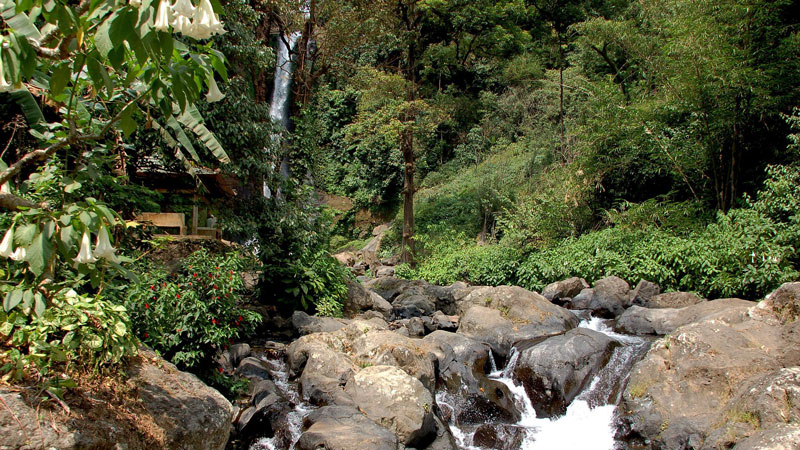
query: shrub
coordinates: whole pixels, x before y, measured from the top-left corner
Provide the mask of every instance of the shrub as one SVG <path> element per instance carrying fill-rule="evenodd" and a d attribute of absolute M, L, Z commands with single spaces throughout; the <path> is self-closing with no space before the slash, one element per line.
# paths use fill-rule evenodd
<path fill-rule="evenodd" d="M 238 252 L 232 251 L 222 255 L 211 254 L 204 248 L 193 253 L 183 261 L 178 271 L 170 273 L 149 263 L 143 264 L 139 282 L 130 288 L 124 301 L 132 320 L 136 333 L 143 342 L 183 369 L 208 369 L 211 359 L 217 350 L 246 334 L 252 332 L 261 319 L 261 315 L 241 307 L 243 288 L 242 270 L 252 266 L 252 261 Z"/>
<path fill-rule="evenodd" d="M 285 293 L 281 300 L 295 307 L 301 307 L 305 310 L 312 310 L 323 316 L 342 317 L 342 304 L 347 294 L 346 277 L 351 276 L 348 271 L 324 251 L 319 251 L 304 255 L 298 260 L 288 263 L 285 267 L 279 268 L 269 275 L 273 291 Z"/>
<path fill-rule="evenodd" d="M 58 371 L 62 372 L 73 367 L 100 370 L 111 368 L 123 358 L 136 353 L 137 341 L 131 331 L 130 322 L 124 307 L 114 304 L 104 298 L 80 295 L 71 289 L 64 289 L 51 296 L 52 304 L 39 315 L 30 313 L 35 304 L 33 297 L 41 294 L 19 289 L 8 292 L 7 302 L 18 296 L 22 303 L 8 311 L 0 308 L 0 334 L 7 338 L 0 347 L 0 359 L 3 363 L 0 373 L 7 373 L 18 381 L 27 375 L 35 375 L 48 380 L 56 365 L 61 366 Z M 66 385 L 55 378 L 49 381 L 54 383 L 54 388 Z"/>

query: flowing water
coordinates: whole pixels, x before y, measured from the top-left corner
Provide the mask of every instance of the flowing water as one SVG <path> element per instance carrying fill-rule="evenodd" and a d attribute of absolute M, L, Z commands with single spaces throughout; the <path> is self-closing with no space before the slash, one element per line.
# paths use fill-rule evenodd
<path fill-rule="evenodd" d="M 615 333 L 602 319 L 592 318 L 582 322 L 579 326 L 603 333 L 620 343 L 613 353 L 608 363 L 600 370 L 591 383 L 568 407 L 564 416 L 549 418 L 537 418 L 536 413 L 521 384 L 512 378 L 519 353 L 516 348 L 512 349 L 505 368 L 498 370 L 492 360 L 492 370 L 489 377 L 505 384 L 513 396 L 518 409 L 522 412 L 521 419 L 515 425 L 525 429 L 525 437 L 521 446 L 521 450 L 548 450 L 566 448 L 573 448 L 587 450 L 611 450 L 615 448 L 615 429 L 614 420 L 616 409 L 632 366 L 639 360 L 650 344 L 642 338 Z M 473 431 L 460 428 L 451 422 L 450 425 L 459 447 L 465 450 L 483 450 L 471 444 Z M 454 401 L 446 392 L 439 392 L 436 399 L 440 404 L 453 405 Z"/>
<path fill-rule="evenodd" d="M 579 326 L 603 333 L 615 340 L 620 344 L 614 351 L 608 362 L 597 374 L 590 384 L 568 407 L 564 416 L 549 418 L 537 418 L 534 408 L 521 383 L 514 379 L 513 374 L 520 353 L 516 348 L 512 348 L 505 366 L 500 370 L 496 365 L 490 350 L 490 378 L 503 383 L 508 387 L 521 414 L 521 419 L 513 426 L 525 430 L 520 450 L 547 450 L 572 448 L 586 450 L 613 450 L 615 446 L 615 413 L 632 366 L 644 355 L 650 343 L 642 338 L 615 333 L 602 319 L 593 318 L 581 322 Z M 298 391 L 296 383 L 290 381 L 286 364 L 281 360 L 264 359 L 268 363 L 275 383 L 283 393 L 296 407 L 288 416 L 288 430 L 291 435 L 292 449 L 300 436 L 303 418 L 315 408 L 304 401 Z M 460 427 L 451 421 L 450 428 L 460 449 L 467 450 L 485 450 L 472 444 L 474 428 Z M 282 450 L 279 437 L 258 439 L 249 450 Z M 459 402 L 455 395 L 440 390 L 435 397 L 440 408 L 453 410 Z"/>
<path fill-rule="evenodd" d="M 295 32 L 287 36 L 280 36 L 277 42 L 277 55 L 272 96 L 270 104 L 270 118 L 275 122 L 281 125 L 282 129 L 286 130 L 289 126 L 289 106 L 291 82 L 294 70 L 294 64 L 290 50 L 293 49 L 301 35 L 301 32 Z M 289 177 L 289 166 L 288 159 L 284 158 L 281 162 L 280 168 L 280 172 L 283 177 Z M 271 190 L 265 182 L 263 188 L 263 193 L 264 197 L 271 198 L 272 194 Z M 279 145 L 281 138 L 281 134 L 276 134 L 271 137 L 275 146 Z"/>

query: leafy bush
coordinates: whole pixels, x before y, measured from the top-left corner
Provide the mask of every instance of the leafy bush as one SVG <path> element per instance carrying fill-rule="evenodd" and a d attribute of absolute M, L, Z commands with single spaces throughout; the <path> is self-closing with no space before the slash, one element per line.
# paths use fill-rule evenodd
<path fill-rule="evenodd" d="M 261 315 L 241 307 L 243 288 L 242 270 L 252 268 L 252 261 L 238 252 L 233 251 L 222 255 L 212 254 L 202 248 L 186 258 L 177 272 L 169 273 L 151 263 L 145 263 L 141 269 L 140 281 L 129 289 L 124 301 L 132 320 L 135 331 L 141 340 L 181 368 L 197 370 L 210 368 L 209 363 L 217 350 L 229 344 L 232 340 L 252 332 L 261 319 Z"/>
<path fill-rule="evenodd" d="M 318 315 L 338 317 L 342 316 L 342 304 L 347 294 L 346 277 L 350 276 L 349 272 L 334 259 L 324 249 L 313 253 L 307 253 L 297 260 L 290 262 L 284 267 L 277 268 L 267 277 L 271 284 L 271 290 L 284 293 L 283 301 L 294 307 L 300 307 L 305 310 L 314 310 Z"/>
<path fill-rule="evenodd" d="M 80 295 L 71 289 L 64 289 L 52 296 L 50 306 L 38 315 L 31 313 L 35 306 L 34 297 L 41 297 L 39 292 L 18 289 L 10 291 L 6 297 L 6 305 L 21 301 L 18 307 L 0 309 L 0 335 L 6 337 L 0 347 L 0 373 L 6 373 L 18 381 L 27 375 L 36 375 L 48 380 L 56 365 L 63 366 L 60 370 L 68 369 L 75 365 L 96 370 L 112 367 L 124 357 L 136 354 L 137 340 L 130 331 L 130 322 L 124 307 L 115 304 L 103 298 Z M 54 381 L 55 386 L 64 386 L 63 379 Z"/>

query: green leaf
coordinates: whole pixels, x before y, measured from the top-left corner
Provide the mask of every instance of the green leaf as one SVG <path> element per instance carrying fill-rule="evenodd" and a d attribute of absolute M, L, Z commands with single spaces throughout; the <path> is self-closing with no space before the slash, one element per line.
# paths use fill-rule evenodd
<path fill-rule="evenodd" d="M 46 231 L 41 231 L 34 239 L 30 246 L 26 249 L 27 253 L 27 261 L 31 270 L 37 277 L 43 274 L 52 254 L 53 248 L 52 243 L 46 233 Z"/>
<path fill-rule="evenodd" d="M 191 141 L 183 130 L 178 122 L 174 117 L 170 117 L 167 122 L 167 124 L 173 131 L 177 137 L 178 140 L 183 147 L 189 154 L 195 162 L 200 162 L 200 159 Z"/>
<path fill-rule="evenodd" d="M 77 190 L 81 188 L 81 183 L 76 181 L 74 181 L 64 187 L 64 191 L 67 193 L 72 193 Z"/>
<path fill-rule="evenodd" d="M 31 304 L 32 304 L 34 299 L 34 295 L 33 291 L 29 290 L 25 290 L 23 294 L 23 301 L 22 301 L 24 308 L 30 308 Z M 37 295 L 42 295 L 39 293 L 37 293 Z"/>
<path fill-rule="evenodd" d="M 16 15 L 16 5 L 14 1 L 4 3 L 2 12 L 0 12 L 7 25 L 17 33 L 26 38 L 38 41 L 42 37 L 39 31 L 27 15 L 21 12 Z"/>
<path fill-rule="evenodd" d="M 38 130 L 42 131 L 45 123 L 45 118 L 36 100 L 26 87 L 10 91 L 9 93 L 14 101 L 21 108 L 29 126 Z"/>
<path fill-rule="evenodd" d="M 216 157 L 220 163 L 229 163 L 230 159 L 222 146 L 211 131 L 207 129 L 203 123 L 203 119 L 200 113 L 193 104 L 187 108 L 185 112 L 178 117 L 178 121 L 191 130 L 197 135 L 200 140 L 212 153 Z"/>
<path fill-rule="evenodd" d="M 63 63 L 57 66 L 53 71 L 50 78 L 50 92 L 52 96 L 56 96 L 60 94 L 66 86 L 70 79 L 71 73 L 70 64 L 68 63 Z"/>
<path fill-rule="evenodd" d="M 126 335 L 127 333 L 127 329 L 126 325 L 122 322 L 116 322 L 114 326 L 114 332 L 117 336 L 122 337 Z"/>
<path fill-rule="evenodd" d="M 44 312 L 46 308 L 46 304 L 43 296 L 35 296 L 35 302 L 34 311 L 37 317 L 41 317 L 42 313 Z"/>
<path fill-rule="evenodd" d="M 22 301 L 23 297 L 23 291 L 19 289 L 14 290 L 9 292 L 6 296 L 3 302 L 3 306 L 5 311 L 7 312 L 17 306 Z"/>

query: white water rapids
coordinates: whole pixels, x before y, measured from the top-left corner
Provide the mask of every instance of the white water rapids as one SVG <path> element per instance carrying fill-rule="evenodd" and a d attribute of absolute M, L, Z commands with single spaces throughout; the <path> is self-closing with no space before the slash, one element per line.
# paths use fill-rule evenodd
<path fill-rule="evenodd" d="M 579 326 L 603 333 L 620 343 L 605 366 L 599 371 L 591 383 L 568 407 L 564 416 L 549 418 L 538 418 L 522 384 L 515 381 L 513 375 L 519 353 L 516 348 L 512 349 L 505 367 L 501 371 L 496 367 L 490 353 L 491 372 L 488 376 L 506 385 L 511 393 L 518 408 L 522 413 L 519 422 L 510 425 L 524 429 L 525 433 L 520 450 L 533 450 L 579 449 L 584 450 L 613 450 L 615 446 L 615 429 L 614 418 L 617 404 L 631 368 L 647 347 L 647 341 L 641 338 L 615 333 L 602 319 L 593 318 L 581 322 Z M 298 406 L 288 416 L 288 430 L 291 435 L 292 449 L 301 435 L 303 418 L 315 408 L 302 399 L 295 383 L 288 380 L 288 369 L 282 360 L 270 360 L 271 372 L 276 384 L 288 399 Z M 467 450 L 486 450 L 472 444 L 474 428 L 460 427 L 451 421 L 450 428 L 460 449 Z M 283 450 L 279 438 L 262 438 L 251 445 L 250 450 Z M 440 390 L 435 397 L 439 405 L 454 405 L 456 401 L 451 394 Z"/>
<path fill-rule="evenodd" d="M 643 339 L 616 333 L 599 318 L 582 321 L 579 326 L 603 333 L 621 343 L 605 367 L 601 369 L 592 382 L 568 407 L 566 412 L 563 416 L 552 418 L 537 418 L 536 413 L 521 383 L 517 384 L 512 376 L 519 353 L 514 348 L 509 356 L 508 363 L 502 371 L 496 369 L 492 360 L 492 372 L 489 377 L 505 384 L 513 395 L 515 403 L 522 413 L 521 419 L 515 424 L 527 431 L 520 450 L 551 450 L 558 449 L 611 450 L 615 449 L 615 435 L 614 417 L 624 384 L 627 380 L 628 373 L 637 356 L 641 354 L 646 343 Z M 451 422 L 450 426 L 459 447 L 465 450 L 484 450 L 472 444 L 472 433 L 458 427 L 455 423 Z M 436 396 L 439 403 L 448 403 L 448 394 L 441 392 Z"/>

